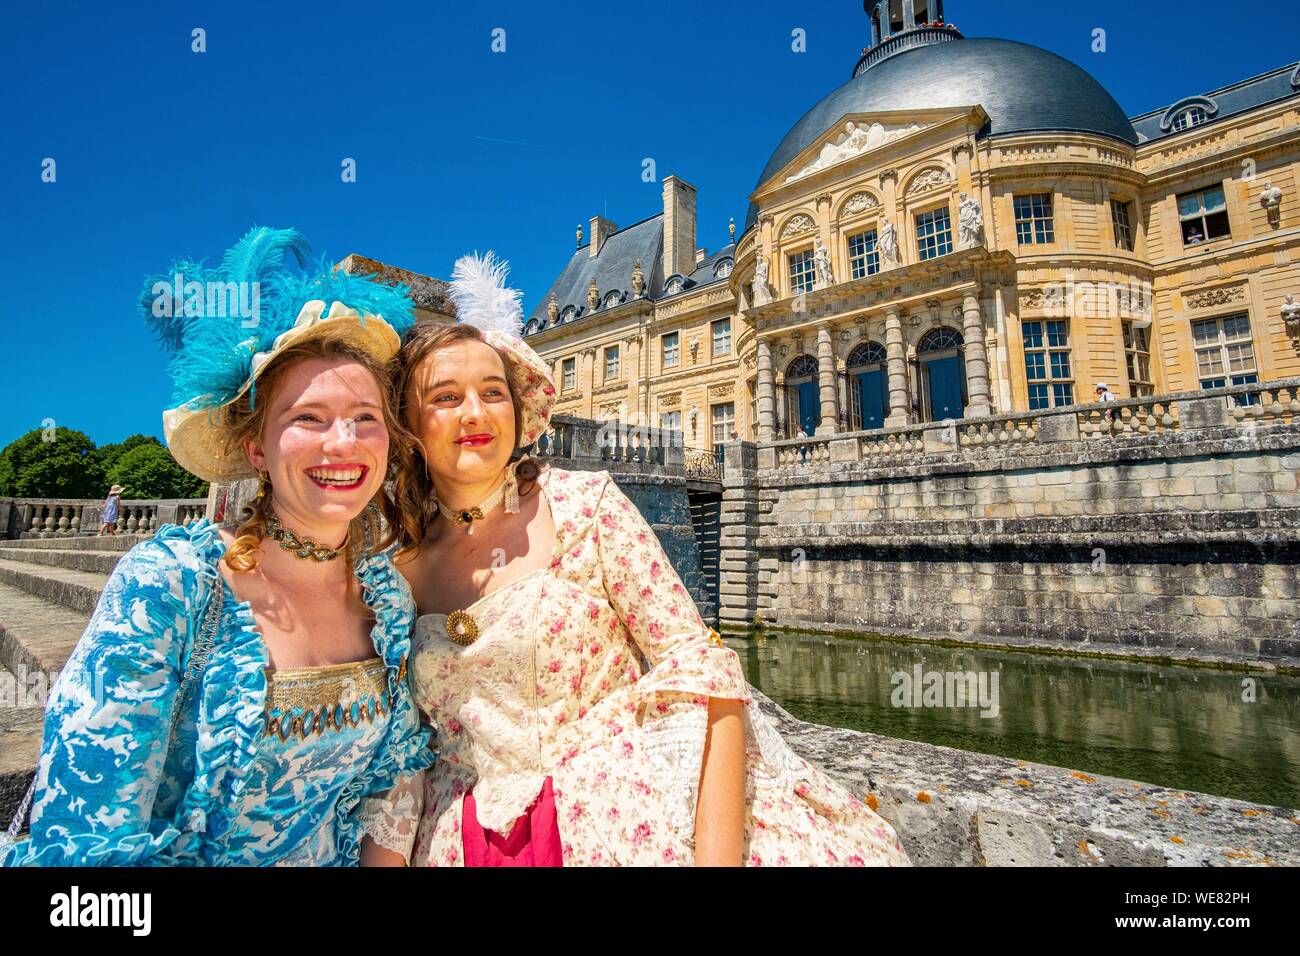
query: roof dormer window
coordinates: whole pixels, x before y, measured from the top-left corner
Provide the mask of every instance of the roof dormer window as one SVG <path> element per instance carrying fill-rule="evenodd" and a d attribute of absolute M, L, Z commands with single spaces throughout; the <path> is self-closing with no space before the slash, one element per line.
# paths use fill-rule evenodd
<path fill-rule="evenodd" d="M 665 295 L 674 295 L 683 291 L 684 285 L 684 277 L 677 273 L 669 278 L 665 286 Z"/>
<path fill-rule="evenodd" d="M 622 299 L 622 295 L 620 291 L 612 291 L 607 293 L 603 301 L 603 308 L 610 308 L 621 304 Z"/>
<path fill-rule="evenodd" d="M 715 278 L 719 279 L 728 278 L 733 270 L 734 264 L 732 260 L 728 258 L 719 261 L 714 267 L 713 274 Z"/>
<path fill-rule="evenodd" d="M 559 323 L 566 323 L 572 321 L 576 314 L 576 307 L 571 305 L 565 308 L 562 312 L 559 319 Z"/>
<path fill-rule="evenodd" d="M 1202 107 L 1194 106 L 1180 112 L 1172 120 L 1172 130 L 1179 131 L 1202 125 L 1208 121 L 1207 113 Z"/>

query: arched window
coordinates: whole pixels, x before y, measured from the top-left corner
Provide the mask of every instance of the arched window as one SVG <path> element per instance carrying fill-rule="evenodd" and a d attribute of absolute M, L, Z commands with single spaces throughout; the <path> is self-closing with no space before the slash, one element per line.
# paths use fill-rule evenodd
<path fill-rule="evenodd" d="M 622 293 L 618 290 L 607 293 L 603 301 L 603 305 L 606 309 L 620 304 L 622 300 Z"/>
<path fill-rule="evenodd" d="M 529 321 L 526 330 L 526 334 L 532 334 L 540 330 L 540 323 L 538 319 L 533 319 Z"/>
<path fill-rule="evenodd" d="M 559 323 L 564 323 L 572 321 L 576 315 L 576 307 L 571 305 L 563 310 L 559 318 Z"/>
<path fill-rule="evenodd" d="M 821 419 L 819 368 L 817 359 L 807 354 L 796 357 L 787 367 L 785 380 L 786 428 L 786 437 L 795 438 L 801 429 L 807 437 L 813 436 Z"/>
<path fill-rule="evenodd" d="M 733 261 L 727 257 L 715 264 L 713 272 L 715 278 L 721 279 L 729 277 L 733 269 Z"/>
<path fill-rule="evenodd" d="M 684 287 L 684 279 L 680 274 L 675 274 L 669 278 L 665 285 L 665 295 L 674 295 L 680 293 Z"/>
<path fill-rule="evenodd" d="M 954 329 L 946 327 L 942 327 L 930 331 L 923 337 L 917 347 L 918 354 L 924 354 L 943 351 L 950 349 L 960 349 L 964 343 L 963 335 Z"/>
<path fill-rule="evenodd" d="M 881 344 L 874 342 L 864 342 L 855 347 L 849 356 L 847 364 L 850 369 L 860 366 L 864 366 L 876 364 L 882 364 L 886 362 L 886 350 Z"/>
<path fill-rule="evenodd" d="M 787 368 L 786 376 L 787 380 L 807 376 L 816 377 L 818 373 L 818 360 L 810 355 L 801 355 L 792 361 Z"/>
<path fill-rule="evenodd" d="M 919 395 L 915 396 L 925 419 L 929 421 L 957 420 L 962 418 L 967 400 L 962 334 L 954 328 L 942 327 L 928 331 L 917 345 L 917 359 L 913 369 Z"/>
<path fill-rule="evenodd" d="M 878 342 L 864 342 L 854 348 L 847 360 L 848 425 L 850 432 L 883 428 L 890 413 L 886 349 Z"/>

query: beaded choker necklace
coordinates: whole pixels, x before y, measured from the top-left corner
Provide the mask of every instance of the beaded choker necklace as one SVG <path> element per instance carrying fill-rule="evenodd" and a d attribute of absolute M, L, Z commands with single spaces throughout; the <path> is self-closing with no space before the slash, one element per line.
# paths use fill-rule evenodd
<path fill-rule="evenodd" d="M 456 525 L 468 524 L 467 534 L 473 534 L 473 522 L 482 520 L 504 500 L 506 514 L 518 513 L 519 509 L 517 476 L 513 464 L 506 469 L 506 476 L 497 489 L 475 507 L 455 510 L 449 509 L 441 501 L 437 503 L 442 516 Z"/>
<path fill-rule="evenodd" d="M 320 545 L 311 538 L 301 538 L 298 534 L 282 525 L 277 516 L 268 506 L 266 510 L 266 536 L 278 541 L 282 549 L 290 552 L 299 559 L 325 562 L 333 560 L 343 552 L 342 548 L 335 549 Z"/>

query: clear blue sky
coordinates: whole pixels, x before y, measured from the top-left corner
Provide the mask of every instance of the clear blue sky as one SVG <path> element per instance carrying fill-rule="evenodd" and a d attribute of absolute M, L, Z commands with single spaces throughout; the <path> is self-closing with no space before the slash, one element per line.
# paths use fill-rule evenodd
<path fill-rule="evenodd" d="M 320 252 L 338 258 L 353 251 L 435 276 L 446 276 L 458 254 L 491 248 L 508 258 L 530 309 L 572 253 L 575 226 L 600 213 L 625 226 L 661 209 L 661 185 L 641 180 L 642 159 L 654 157 L 660 178 L 676 173 L 699 187 L 698 242 L 712 250 L 725 243 L 728 216 L 741 228 L 754 179 L 787 129 L 822 96 L 847 80 L 870 31 L 860 1 L 589 3 L 30 3 L 8 17 L 0 43 L 4 134 L 0 157 L 0 241 L 9 284 L 0 409 L 0 447 L 48 417 L 106 444 L 136 432 L 161 434 L 160 413 L 171 394 L 164 359 L 133 307 L 143 277 L 181 255 L 216 257 L 252 224 L 299 227 Z M 1262 0 L 1249 13 L 1202 0 L 1154 0 L 1073 5 L 1023 0 L 948 0 L 946 14 L 968 36 L 996 36 L 1037 44 L 1092 71 L 1131 116 L 1283 65 L 1297 57 L 1294 0 Z M 358 182 L 345 185 L 339 177 L 344 156 L 357 160 Z M 206 29 L 207 53 L 191 53 L 191 29 Z M 1091 53 L 1091 32 L 1106 29 L 1108 53 Z M 58 183 L 41 183 L 41 162 L 56 159 Z M 794 28 L 806 30 L 807 53 L 790 50 Z M 492 30 L 505 29 L 506 53 L 492 53 Z"/>

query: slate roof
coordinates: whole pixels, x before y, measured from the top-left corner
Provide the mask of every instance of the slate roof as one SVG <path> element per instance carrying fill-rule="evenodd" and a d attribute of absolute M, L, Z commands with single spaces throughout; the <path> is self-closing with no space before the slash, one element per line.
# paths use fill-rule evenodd
<path fill-rule="evenodd" d="M 1076 131 L 1096 133 L 1135 145 L 1138 139 L 1132 125 L 1112 95 L 1084 69 L 1055 54 L 1032 45 L 996 38 L 966 38 L 907 49 L 879 62 L 830 93 L 805 114 L 784 137 L 760 174 L 755 187 L 767 181 L 846 114 L 981 105 L 990 118 L 979 137 L 1036 131 Z M 756 222 L 757 210 L 751 203 L 745 222 L 746 231 Z"/>
<path fill-rule="evenodd" d="M 1209 124 L 1281 99 L 1300 94 L 1300 64 L 1293 63 L 1269 72 L 1245 79 L 1220 89 L 1199 95 L 1212 101 L 1219 109 L 1205 123 L 1192 129 L 1200 129 Z M 1160 128 L 1169 109 L 1177 104 L 1171 104 L 1133 118 L 1132 123 L 1142 142 L 1148 142 L 1187 132 Z M 1186 102 L 1189 97 L 1177 102 Z"/>

